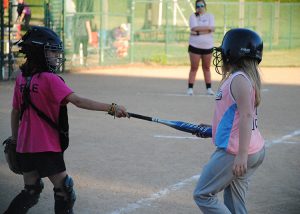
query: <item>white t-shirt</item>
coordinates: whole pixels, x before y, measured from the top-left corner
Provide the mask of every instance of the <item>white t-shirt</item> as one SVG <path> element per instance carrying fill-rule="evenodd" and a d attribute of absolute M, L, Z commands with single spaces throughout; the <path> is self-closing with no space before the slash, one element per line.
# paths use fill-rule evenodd
<path fill-rule="evenodd" d="M 214 45 L 213 32 L 210 33 L 201 35 L 190 35 L 189 44 L 194 47 L 196 48 L 205 49 L 209 49 L 213 48 Z M 214 22 L 214 17 L 213 15 L 209 13 L 205 13 L 202 15 L 197 16 L 193 13 L 190 17 L 189 21 L 190 27 L 190 29 L 200 26 L 202 27 L 207 26 L 214 27 L 215 23 Z"/>
<path fill-rule="evenodd" d="M 76 14 L 76 6 L 73 0 L 67 0 L 66 3 L 66 11 L 67 13 L 72 13 L 73 16 L 75 12 Z M 69 15 L 71 14 L 67 14 Z"/>

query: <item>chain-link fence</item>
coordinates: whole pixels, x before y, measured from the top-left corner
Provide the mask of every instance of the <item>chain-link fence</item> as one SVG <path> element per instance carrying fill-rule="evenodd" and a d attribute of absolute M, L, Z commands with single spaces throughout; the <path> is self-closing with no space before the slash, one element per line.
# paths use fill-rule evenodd
<path fill-rule="evenodd" d="M 18 48 L 13 44 L 21 38 L 29 27 L 27 24 L 27 20 L 30 25 L 42 25 L 47 26 L 47 14 L 49 14 L 48 3 L 47 1 L 39 1 L 35 3 L 24 3 L 23 7 L 20 6 L 17 0 L 0 0 L 0 20 L 1 24 L 0 49 L 0 80 L 4 80 L 11 79 L 15 78 L 19 71 L 19 65 L 24 61 L 23 57 L 19 57 Z M 23 18 L 21 18 L 23 12 L 27 14 Z"/>
<path fill-rule="evenodd" d="M 189 17 L 194 11 L 194 1 L 188 0 L 127 0 L 123 1 L 115 0 L 63 0 L 48 0 L 43 3 L 44 9 L 33 8 L 33 19 L 37 17 L 44 20 L 43 24 L 50 27 L 60 35 L 65 45 L 66 68 L 81 66 L 90 66 L 124 64 L 140 62 L 167 64 L 189 64 L 187 50 L 189 35 Z M 219 46 L 225 32 L 232 28 L 241 27 L 249 28 L 258 32 L 263 37 L 265 50 L 295 49 L 300 47 L 300 3 L 259 2 L 229 2 L 218 1 L 214 2 L 207 2 L 207 12 L 213 14 L 215 18 L 215 31 L 214 35 L 215 46 Z M 1 49 L 3 50 L 8 37 L 1 34 Z M 4 58 L 1 54 L 2 63 Z"/>
<path fill-rule="evenodd" d="M 103 0 L 94 2 L 93 10 L 79 13 L 66 12 L 66 18 L 71 16 L 74 19 L 79 16 L 90 15 L 93 41 L 92 45 L 88 46 L 88 51 L 87 61 L 84 60 L 84 52 L 82 43 L 74 53 L 74 43 L 76 43 L 76 37 L 70 36 L 66 43 L 69 61 L 71 66 L 84 65 L 106 65 L 126 63 L 145 62 L 152 62 L 166 64 L 183 64 L 188 63 L 187 50 L 189 35 L 189 17 L 194 11 L 194 1 L 186 0 L 130 0 L 126 1 Z M 215 18 L 215 46 L 219 45 L 225 32 L 232 28 L 243 27 L 252 29 L 256 31 L 263 37 L 265 50 L 300 48 L 300 25 L 298 21 L 300 18 L 300 3 L 284 3 L 246 2 L 242 3 L 236 2 L 224 2 L 207 2 L 207 12 L 212 13 Z M 119 43 L 118 31 L 123 31 L 125 41 Z M 77 32 L 83 29 L 80 25 L 70 29 Z M 69 18 L 69 23 L 65 23 L 66 28 L 72 23 Z M 125 54 L 119 53 L 122 48 Z"/>

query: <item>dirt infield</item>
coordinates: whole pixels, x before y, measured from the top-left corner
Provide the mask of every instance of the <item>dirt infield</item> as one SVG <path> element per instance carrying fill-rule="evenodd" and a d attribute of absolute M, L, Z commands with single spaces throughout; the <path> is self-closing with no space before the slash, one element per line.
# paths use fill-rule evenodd
<path fill-rule="evenodd" d="M 116 67 L 118 66 L 109 67 L 105 67 L 89 69 L 85 70 L 79 69 L 74 70 L 73 73 L 91 74 L 100 75 L 120 76 L 135 77 L 153 78 L 182 79 L 186 79 L 189 68 L 185 66 L 178 66 L 174 67 L 170 66 L 162 67 L 160 66 L 134 65 L 132 66 L 124 66 Z M 261 75 L 263 83 L 268 84 L 275 84 L 300 85 L 300 68 L 296 67 L 285 67 L 275 68 L 265 67 L 261 69 Z M 212 75 L 212 80 L 219 81 L 221 78 L 221 76 L 215 72 L 213 67 L 211 67 Z M 203 80 L 203 76 L 200 70 L 197 75 L 197 80 Z"/>
<path fill-rule="evenodd" d="M 202 168 L 215 148 L 208 139 L 198 139 L 188 134 L 161 125 L 134 119 L 114 119 L 103 112 L 84 111 L 69 104 L 70 136 L 71 140 L 70 147 L 64 154 L 68 173 L 74 178 L 77 197 L 74 213 L 135 214 L 195 214 L 200 212 L 193 201 L 192 193 Z M 250 214 L 295 214 L 300 212 L 300 153 L 300 68 L 262 68 L 263 87 L 262 92 L 262 103 L 259 109 L 259 126 L 266 141 L 266 157 L 263 164 L 252 178 L 248 194 L 247 205 Z M 129 111 L 167 119 L 181 120 L 196 123 L 210 123 L 212 118 L 214 98 L 205 95 L 202 74 L 198 72 L 198 80 L 195 85 L 195 96 L 186 96 L 188 67 L 134 66 L 91 69 L 78 71 L 62 75 L 66 82 L 77 93 L 103 102 L 123 104 Z M 0 151 L 0 214 L 4 211 L 13 197 L 20 191 L 23 184 L 22 177 L 12 174 L 7 168 L 3 153 Z M 4 140 L 10 133 L 10 111 L 13 82 L 0 82 L 0 139 Z M 54 203 L 52 186 L 48 180 L 44 179 L 45 187 L 38 204 L 28 212 L 33 214 L 54 213 L 53 208 Z M 220 78 L 212 69 L 213 88 L 216 90 Z"/>

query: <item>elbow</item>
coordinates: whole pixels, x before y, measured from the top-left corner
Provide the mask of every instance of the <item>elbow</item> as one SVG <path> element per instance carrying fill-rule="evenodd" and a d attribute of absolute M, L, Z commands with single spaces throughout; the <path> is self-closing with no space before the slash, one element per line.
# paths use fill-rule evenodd
<path fill-rule="evenodd" d="M 76 107 L 84 109 L 88 109 L 87 108 L 89 104 L 85 98 L 77 97 L 73 103 Z"/>
<path fill-rule="evenodd" d="M 72 93 L 66 97 L 64 102 L 62 103 L 71 103 L 77 107 L 81 108 L 83 101 L 82 103 L 82 98 L 74 93 Z"/>
<path fill-rule="evenodd" d="M 13 124 L 17 124 L 20 118 L 20 111 L 16 109 L 13 108 L 11 112 L 11 123 Z"/>
<path fill-rule="evenodd" d="M 211 32 L 215 32 L 215 27 L 210 27 L 209 30 Z"/>
<path fill-rule="evenodd" d="M 17 109 L 13 108 L 11 112 L 12 115 L 15 116 L 19 116 L 20 111 Z"/>
<path fill-rule="evenodd" d="M 80 99 L 76 99 L 73 103 L 76 107 L 81 108 L 82 108 L 82 103 Z"/>

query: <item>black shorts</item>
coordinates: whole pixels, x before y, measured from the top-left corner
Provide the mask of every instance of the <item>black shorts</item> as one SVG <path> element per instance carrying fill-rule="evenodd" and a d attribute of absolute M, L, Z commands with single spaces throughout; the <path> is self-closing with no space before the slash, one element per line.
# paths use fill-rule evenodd
<path fill-rule="evenodd" d="M 188 51 L 188 52 L 200 55 L 204 55 L 211 54 L 213 52 L 213 48 L 209 49 L 204 49 L 196 48 L 190 45 L 189 44 Z"/>
<path fill-rule="evenodd" d="M 26 172 L 37 171 L 39 174 L 41 178 L 50 176 L 62 172 L 66 170 L 65 164 L 63 156 L 63 153 L 57 152 L 43 152 L 39 153 L 17 153 L 17 160 L 21 168 L 21 172 Z"/>

